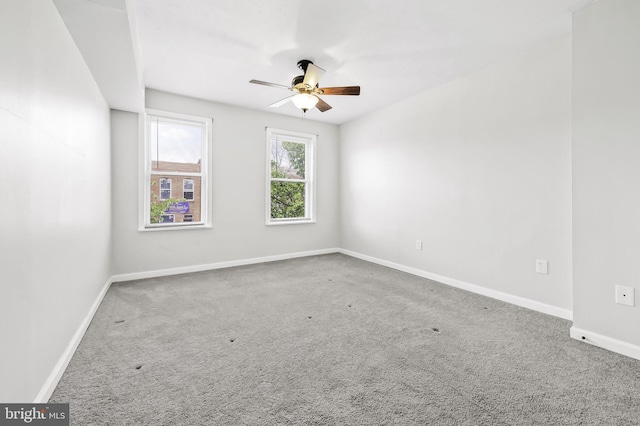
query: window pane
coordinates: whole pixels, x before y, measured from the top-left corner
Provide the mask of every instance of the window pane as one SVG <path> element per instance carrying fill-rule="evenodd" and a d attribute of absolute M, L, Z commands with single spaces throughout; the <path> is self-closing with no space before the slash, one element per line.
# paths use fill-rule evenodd
<path fill-rule="evenodd" d="M 197 173 L 201 172 L 202 142 L 204 129 L 200 123 L 195 123 L 191 124 L 187 122 L 176 123 L 172 121 L 155 118 L 151 118 L 150 125 L 149 146 L 149 150 L 152 163 L 152 170 L 166 170 L 182 172 L 192 172 Z"/>
<path fill-rule="evenodd" d="M 305 218 L 305 183 L 301 182 L 289 182 L 275 181 L 271 183 L 271 218 Z"/>
<path fill-rule="evenodd" d="M 274 138 L 271 143 L 271 178 L 305 179 L 305 151 L 306 145 L 303 143 L 285 141 Z"/>
<path fill-rule="evenodd" d="M 174 215 L 162 215 L 160 221 L 162 223 L 173 223 L 174 221 Z"/>
<path fill-rule="evenodd" d="M 190 179 L 184 179 L 183 182 L 183 197 L 187 200 L 193 200 L 194 198 L 194 180 Z"/>
<path fill-rule="evenodd" d="M 176 223 L 185 222 L 202 222 L 201 177 L 197 176 L 172 176 L 171 183 L 175 190 L 161 189 L 167 179 L 155 175 L 151 175 L 150 182 L 150 223 L 167 223 L 162 217 L 170 215 L 175 218 L 171 221 Z M 192 186 L 193 190 L 189 191 L 179 191 L 186 186 L 185 182 Z"/>

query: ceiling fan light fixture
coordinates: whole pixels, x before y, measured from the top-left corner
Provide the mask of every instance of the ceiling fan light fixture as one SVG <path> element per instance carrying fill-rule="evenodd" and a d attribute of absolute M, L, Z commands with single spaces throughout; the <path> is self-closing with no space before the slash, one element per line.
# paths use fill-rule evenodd
<path fill-rule="evenodd" d="M 319 99 L 315 96 L 308 93 L 300 93 L 292 97 L 292 101 L 296 107 L 300 109 L 304 112 L 316 106 Z"/>

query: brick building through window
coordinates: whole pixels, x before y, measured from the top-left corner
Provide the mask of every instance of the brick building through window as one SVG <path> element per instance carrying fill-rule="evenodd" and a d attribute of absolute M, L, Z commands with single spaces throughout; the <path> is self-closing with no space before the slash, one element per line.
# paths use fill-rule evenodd
<path fill-rule="evenodd" d="M 202 209 L 201 196 L 201 177 L 192 174 L 201 172 L 201 163 L 185 163 L 161 161 L 152 161 L 152 170 L 157 174 L 153 174 L 150 179 L 150 202 L 152 212 L 157 204 L 167 204 L 168 208 L 162 211 L 158 219 L 159 223 L 180 222 L 200 222 Z M 161 174 L 163 170 L 167 171 L 166 175 Z M 170 200 L 176 200 L 172 204 Z M 184 171 L 184 175 L 179 173 Z"/>

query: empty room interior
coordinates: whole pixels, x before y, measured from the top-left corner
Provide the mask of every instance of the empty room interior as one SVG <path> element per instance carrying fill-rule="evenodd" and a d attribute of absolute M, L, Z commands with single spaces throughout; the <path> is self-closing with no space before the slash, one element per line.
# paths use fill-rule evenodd
<path fill-rule="evenodd" d="M 452 0 L 347 1 L 3 0 L 0 4 L 0 175 L 6 197 L 0 223 L 2 349 L 0 353 L 0 403 L 70 403 L 71 424 L 640 424 L 640 70 L 640 3 L 636 0 Z"/>

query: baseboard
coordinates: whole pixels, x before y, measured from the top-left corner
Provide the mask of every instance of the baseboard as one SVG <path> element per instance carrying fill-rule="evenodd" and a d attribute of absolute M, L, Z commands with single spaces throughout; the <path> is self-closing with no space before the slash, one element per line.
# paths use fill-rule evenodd
<path fill-rule="evenodd" d="M 616 339 L 593 332 L 573 326 L 570 329 L 570 336 L 575 339 L 601 348 L 627 356 L 635 359 L 640 360 L 640 346 L 635 345 Z"/>
<path fill-rule="evenodd" d="M 57 385 L 73 356 L 84 335 L 107 292 L 113 280 L 109 279 L 104 285 L 88 312 L 86 316 L 80 325 L 64 351 L 58 362 L 55 366 L 36 397 L 34 403 L 46 403 L 53 393 Z"/>
<path fill-rule="evenodd" d="M 513 295 L 451 278 L 395 263 L 344 249 L 340 249 L 339 252 L 344 254 L 384 266 L 445 284 L 468 291 L 512 304 L 571 321 L 573 318 L 573 312 L 566 309 Z"/>
<path fill-rule="evenodd" d="M 115 275 L 111 278 L 113 282 L 122 282 L 141 279 L 151 278 L 211 270 L 262 263 L 277 261 L 310 256 L 327 254 L 340 252 L 339 248 L 325 249 L 291 253 L 262 257 L 213 263 L 166 269 L 125 274 Z"/>

